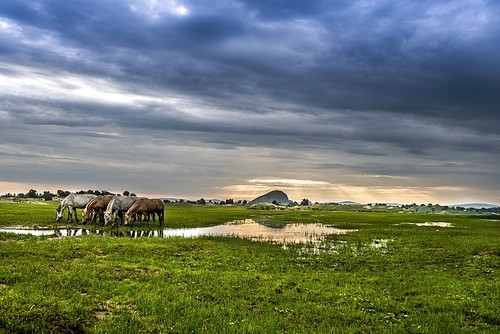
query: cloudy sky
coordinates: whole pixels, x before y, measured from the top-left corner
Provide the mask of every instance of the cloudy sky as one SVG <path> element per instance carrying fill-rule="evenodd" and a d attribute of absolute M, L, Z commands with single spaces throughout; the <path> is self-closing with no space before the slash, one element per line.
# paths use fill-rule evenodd
<path fill-rule="evenodd" d="M 251 199 L 269 190 L 282 189 L 295 201 L 306 197 L 314 201 L 382 201 L 452 204 L 471 202 L 500 203 L 500 2 L 491 0 L 433 1 L 390 0 L 308 1 L 284 0 L 267 1 L 243 0 L 204 1 L 162 0 L 110 0 L 104 1 L 16 0 L 0 2 L 0 193 L 51 190 L 106 189 L 115 192 L 132 191 L 145 196 Z"/>

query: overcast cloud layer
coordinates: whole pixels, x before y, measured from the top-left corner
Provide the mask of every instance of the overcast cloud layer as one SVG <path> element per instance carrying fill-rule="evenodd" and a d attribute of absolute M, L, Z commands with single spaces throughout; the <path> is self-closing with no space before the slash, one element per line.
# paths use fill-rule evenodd
<path fill-rule="evenodd" d="M 428 203 L 500 202 L 500 9 L 499 1 L 226 1 L 124 0 L 94 1 L 0 1 L 0 193 L 26 191 L 35 185 L 39 189 L 104 189 L 120 192 L 126 189 L 143 195 L 249 199 L 273 189 L 283 189 L 295 200 L 307 197 L 315 201 L 383 201 Z"/>

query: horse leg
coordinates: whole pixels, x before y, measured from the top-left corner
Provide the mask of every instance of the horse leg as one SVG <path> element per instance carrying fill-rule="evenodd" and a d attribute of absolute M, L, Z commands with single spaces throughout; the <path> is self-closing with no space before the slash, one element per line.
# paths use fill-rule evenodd
<path fill-rule="evenodd" d="M 78 216 L 77 213 L 76 207 L 73 207 L 73 211 L 75 216 L 75 221 L 78 222 L 79 222 Z"/>
<path fill-rule="evenodd" d="M 158 213 L 159 219 L 159 226 L 162 227 L 163 227 L 164 221 L 164 212 L 162 211 Z"/>
<path fill-rule="evenodd" d="M 95 210 L 94 209 L 91 213 L 91 215 L 90 215 L 92 223 L 95 223 L 99 217 L 99 212 Z"/>
<path fill-rule="evenodd" d="M 72 212 L 71 207 L 68 207 L 67 210 L 68 210 L 67 213 L 67 222 L 70 223 L 72 222 Z"/>

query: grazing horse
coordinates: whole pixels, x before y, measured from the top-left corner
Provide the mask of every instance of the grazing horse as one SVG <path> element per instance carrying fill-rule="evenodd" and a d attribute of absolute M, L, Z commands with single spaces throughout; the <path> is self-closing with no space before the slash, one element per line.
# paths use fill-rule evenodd
<path fill-rule="evenodd" d="M 90 194 L 70 194 L 61 202 L 56 210 L 56 215 L 55 220 L 60 221 L 62 217 L 64 210 L 68 208 L 68 216 L 67 220 L 69 223 L 72 222 L 72 214 L 74 213 L 76 222 L 78 222 L 78 218 L 76 208 L 84 209 L 89 202 L 96 197 L 96 195 Z"/>
<path fill-rule="evenodd" d="M 153 199 L 141 198 L 129 208 L 125 215 L 125 225 L 129 224 L 132 220 L 133 216 L 137 214 L 138 216 L 139 223 L 141 223 L 141 215 L 145 215 L 146 219 L 149 219 L 149 215 L 153 213 L 153 219 L 155 213 L 158 215 L 160 227 L 163 226 L 164 220 L 164 204 L 162 200 L 158 199 Z"/>
<path fill-rule="evenodd" d="M 115 195 L 100 195 L 90 201 L 87 205 L 83 211 L 82 223 L 86 224 L 85 223 L 90 220 L 95 221 L 98 216 L 99 218 L 100 224 L 104 226 L 104 212 L 106 209 L 108 204 L 112 199 Z"/>
<path fill-rule="evenodd" d="M 118 218 L 122 219 L 123 215 L 139 198 L 134 196 L 114 196 L 108 204 L 105 212 L 104 217 L 105 225 L 107 225 L 111 220 L 112 215 L 114 215 L 114 222 L 117 222 Z"/>

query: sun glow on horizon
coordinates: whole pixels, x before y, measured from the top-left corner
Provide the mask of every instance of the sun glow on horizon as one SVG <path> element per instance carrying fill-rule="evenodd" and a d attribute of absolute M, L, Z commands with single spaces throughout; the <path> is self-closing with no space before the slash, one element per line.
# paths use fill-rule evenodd
<path fill-rule="evenodd" d="M 277 178 L 257 178 L 248 180 L 244 183 L 231 185 L 222 188 L 236 198 L 252 199 L 265 193 L 274 190 L 281 190 L 288 194 L 290 199 L 298 201 L 303 198 L 307 198 L 314 202 L 337 202 L 346 200 L 350 200 L 362 203 L 384 202 L 413 203 L 440 203 L 451 204 L 456 201 L 462 201 L 469 197 L 467 195 L 472 189 L 468 187 L 450 186 L 423 186 L 419 187 L 401 186 L 362 186 L 338 183 L 338 184 L 323 181 Z"/>

